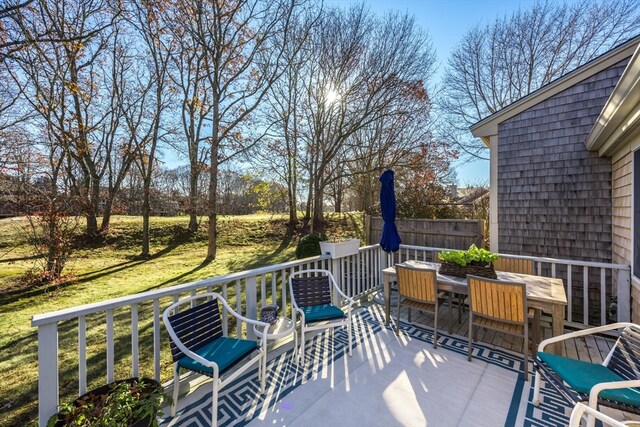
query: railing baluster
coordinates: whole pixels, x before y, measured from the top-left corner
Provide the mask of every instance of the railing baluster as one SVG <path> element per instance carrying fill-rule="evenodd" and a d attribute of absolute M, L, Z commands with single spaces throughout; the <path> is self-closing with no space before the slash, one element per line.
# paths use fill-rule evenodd
<path fill-rule="evenodd" d="M 257 319 L 257 281 L 255 276 L 245 279 L 245 285 L 246 317 L 252 319 Z M 251 326 L 247 324 L 247 339 L 255 339 L 255 335 Z"/>
<path fill-rule="evenodd" d="M 193 289 L 190 294 L 191 298 L 192 297 L 197 295 L 197 290 L 195 289 Z M 197 300 L 193 300 L 190 302 L 190 306 L 191 308 L 195 307 L 196 301 Z"/>
<path fill-rule="evenodd" d="M 568 263 L 567 268 L 567 302 L 568 300 L 567 309 L 567 320 L 568 322 L 572 322 L 572 265 Z"/>
<path fill-rule="evenodd" d="M 556 275 L 556 263 L 552 263 L 551 266 L 551 276 L 554 278 L 558 277 Z"/>
<path fill-rule="evenodd" d="M 588 266 L 584 266 L 583 271 L 583 323 L 588 325 L 588 288 Z"/>
<path fill-rule="evenodd" d="M 236 312 L 242 315 L 242 305 L 241 307 L 242 300 L 241 295 L 242 297 L 242 291 L 241 280 L 236 280 L 235 283 L 236 310 Z M 238 339 L 242 338 L 242 323 L 237 321 L 236 322 L 236 331 Z"/>
<path fill-rule="evenodd" d="M 57 323 L 54 322 L 38 326 L 38 402 L 39 406 L 38 413 L 40 426 L 47 426 L 47 420 L 58 410 L 59 395 L 58 378 L 58 334 Z"/>
<path fill-rule="evenodd" d="M 271 273 L 271 300 L 272 304 L 277 304 L 277 292 L 276 288 L 277 280 L 277 271 L 276 273 L 275 271 Z M 282 310 L 283 316 L 286 316 L 286 307 L 283 307 Z"/>
<path fill-rule="evenodd" d="M 601 268 L 600 281 L 600 297 L 601 319 L 601 325 L 607 324 L 606 317 L 606 273 L 605 268 Z"/>
<path fill-rule="evenodd" d="M 131 324 L 132 338 L 131 342 L 132 348 L 132 377 L 139 377 L 139 346 L 138 323 L 138 304 L 131 304 Z"/>
<path fill-rule="evenodd" d="M 78 374 L 79 372 L 79 395 L 82 395 L 86 393 L 87 381 L 86 351 L 86 316 L 78 316 L 78 337 L 79 359 Z"/>
<path fill-rule="evenodd" d="M 160 321 L 160 312 L 159 299 L 153 299 L 153 329 L 154 333 L 153 338 L 154 364 L 154 379 L 160 382 Z"/>
<path fill-rule="evenodd" d="M 539 261 L 537 263 L 537 275 L 542 275 L 542 263 L 543 262 Z"/>
<path fill-rule="evenodd" d="M 363 265 L 363 253 L 359 251 L 356 255 L 356 266 L 355 270 L 357 271 L 357 287 L 356 294 L 359 295 L 363 293 L 363 282 L 362 284 L 363 278 L 363 269 L 362 271 Z"/>
<path fill-rule="evenodd" d="M 107 374 L 107 383 L 112 383 L 114 380 L 114 325 L 113 310 L 106 310 L 106 352 Z"/>
<path fill-rule="evenodd" d="M 282 309 L 282 314 L 286 313 L 287 309 L 287 294 L 288 284 L 287 280 L 286 271 L 287 270 L 283 269 L 281 271 L 281 287 Z"/>
<path fill-rule="evenodd" d="M 227 310 L 223 308 L 222 313 L 223 336 L 228 337 L 228 315 Z M 222 287 L 222 297 L 225 301 L 229 301 L 228 298 L 228 284 L 224 283 Z"/>
<path fill-rule="evenodd" d="M 266 304 L 266 274 L 263 274 L 261 277 L 261 306 L 267 305 Z"/>

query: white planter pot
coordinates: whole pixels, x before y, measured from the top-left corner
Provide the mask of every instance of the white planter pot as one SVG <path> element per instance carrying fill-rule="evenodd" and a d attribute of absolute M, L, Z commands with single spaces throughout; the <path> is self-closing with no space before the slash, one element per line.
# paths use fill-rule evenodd
<path fill-rule="evenodd" d="M 350 239 L 345 241 L 335 242 L 330 242 L 328 241 L 320 242 L 320 247 L 322 255 L 330 255 L 332 259 L 340 258 L 356 254 L 359 252 L 360 243 L 360 239 Z"/>

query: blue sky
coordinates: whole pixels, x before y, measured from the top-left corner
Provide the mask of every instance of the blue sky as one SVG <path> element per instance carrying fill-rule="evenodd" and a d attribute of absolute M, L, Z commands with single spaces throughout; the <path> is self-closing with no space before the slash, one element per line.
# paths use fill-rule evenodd
<path fill-rule="evenodd" d="M 365 4 L 369 6 L 373 12 L 382 14 L 387 11 L 394 10 L 405 12 L 415 16 L 417 24 L 428 32 L 432 40 L 437 54 L 438 66 L 433 82 L 439 82 L 450 52 L 460 40 L 464 33 L 475 25 L 489 23 L 497 17 L 509 16 L 519 8 L 529 8 L 535 0 L 365 0 Z M 463 186 L 470 184 L 488 183 L 489 177 L 489 161 L 476 161 L 456 166 L 459 184 Z M 325 0 L 325 4 L 331 6 L 347 6 L 361 2 L 357 0 Z M 569 0 L 568 3 L 573 3 L 578 0 Z"/>

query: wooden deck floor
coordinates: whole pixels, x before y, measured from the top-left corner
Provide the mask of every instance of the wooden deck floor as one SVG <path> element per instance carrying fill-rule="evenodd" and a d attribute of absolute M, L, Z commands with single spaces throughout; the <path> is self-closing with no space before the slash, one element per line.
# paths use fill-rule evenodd
<path fill-rule="evenodd" d="M 566 356 L 594 363 L 601 363 L 607 355 L 615 342 L 612 338 L 601 336 L 590 336 L 586 337 L 568 340 L 564 344 Z M 482 328 L 478 328 L 477 340 L 516 352 L 522 353 L 523 338 L 518 337 Z M 450 328 L 452 334 L 466 337 L 468 333 L 468 310 L 461 315 L 461 322 L 458 322 L 458 314 L 457 307 L 454 301 L 451 325 L 448 321 L 449 306 L 445 304 L 441 306 L 438 321 L 438 330 L 448 332 Z M 433 328 L 434 318 L 432 313 L 423 313 L 413 309 L 411 322 Z M 543 315 L 541 325 L 541 340 L 552 337 L 551 331 L 550 317 Z M 401 317 L 404 321 L 408 320 L 408 309 L 401 307 Z M 392 318 L 396 318 L 396 309 L 392 305 L 391 314 Z"/>

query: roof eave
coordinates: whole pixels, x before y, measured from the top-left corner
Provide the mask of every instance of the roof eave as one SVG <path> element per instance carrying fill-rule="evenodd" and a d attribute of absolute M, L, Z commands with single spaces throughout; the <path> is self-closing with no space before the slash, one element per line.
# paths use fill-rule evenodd
<path fill-rule="evenodd" d="M 640 47 L 639 45 L 634 54 L 608 99 L 585 142 L 586 148 L 591 151 L 598 151 L 600 156 L 607 156 L 614 152 L 618 146 L 626 141 L 628 136 L 634 133 L 640 122 Z"/>

